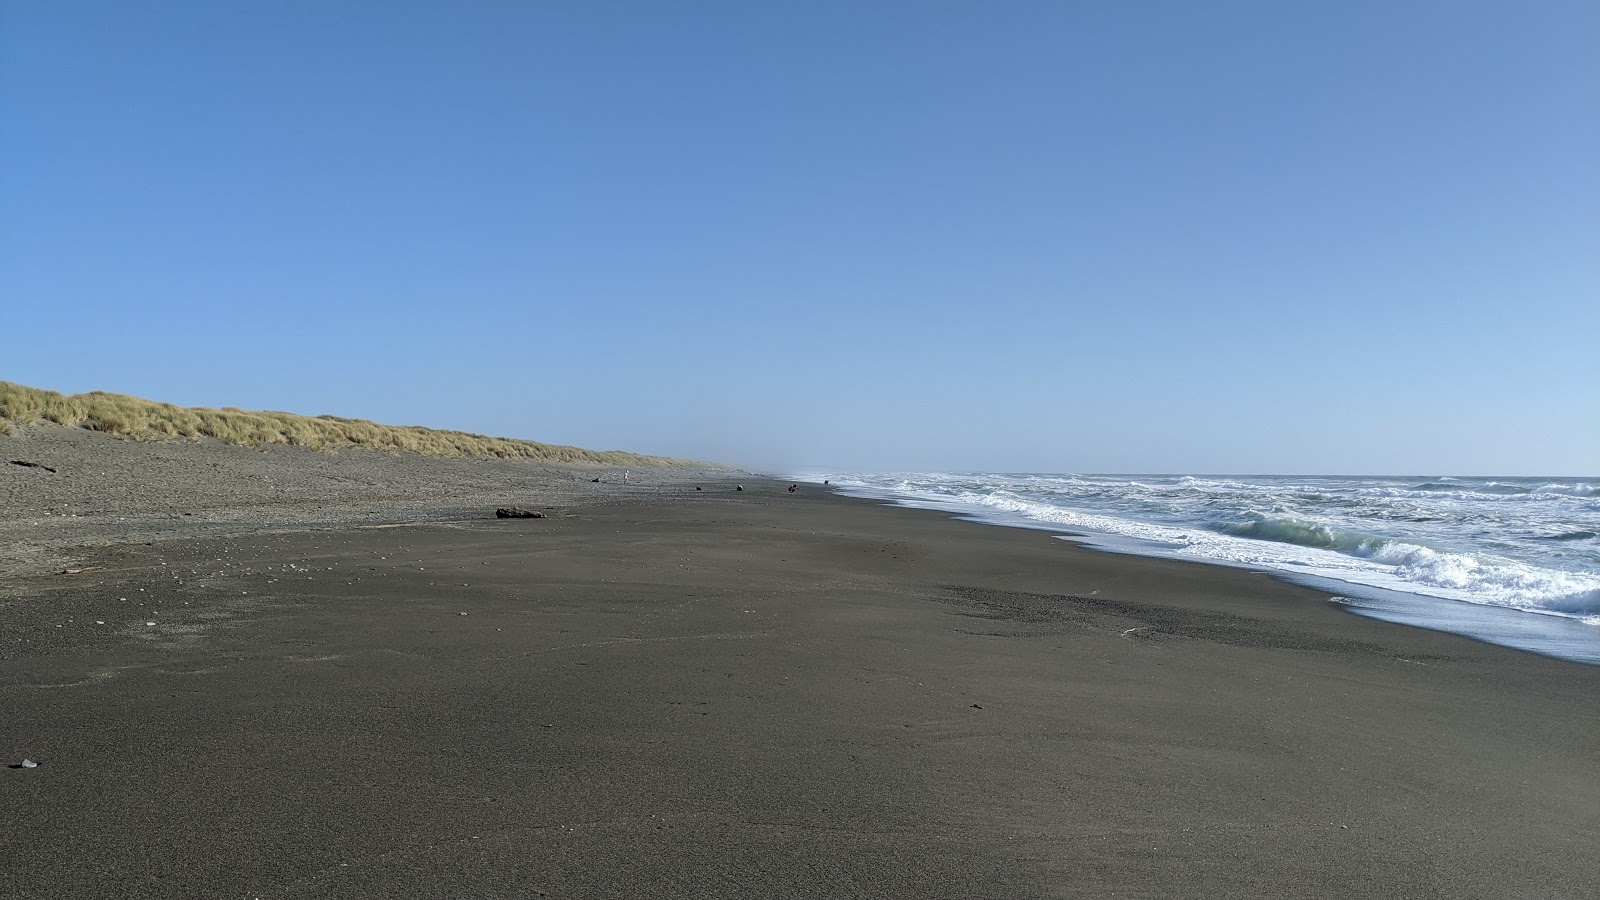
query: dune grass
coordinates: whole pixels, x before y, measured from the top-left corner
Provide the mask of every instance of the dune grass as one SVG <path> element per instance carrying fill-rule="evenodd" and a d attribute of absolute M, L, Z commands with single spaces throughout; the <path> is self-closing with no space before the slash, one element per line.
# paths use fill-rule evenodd
<path fill-rule="evenodd" d="M 208 437 L 230 444 L 261 449 L 274 443 L 322 451 L 356 448 L 393 452 L 412 452 L 428 456 L 534 460 L 542 462 L 642 467 L 685 464 L 689 461 L 614 451 L 600 451 L 415 426 L 392 426 L 327 415 L 313 417 L 281 412 L 254 412 L 230 407 L 221 409 L 183 407 L 102 391 L 71 395 L 0 381 L 0 435 L 12 434 L 12 423 L 24 425 L 48 424 L 89 429 L 122 438 L 141 441 L 190 440 Z"/>

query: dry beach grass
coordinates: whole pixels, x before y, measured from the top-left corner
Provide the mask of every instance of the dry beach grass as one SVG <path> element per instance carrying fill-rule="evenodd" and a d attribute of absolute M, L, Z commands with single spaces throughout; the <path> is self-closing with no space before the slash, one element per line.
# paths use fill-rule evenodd
<path fill-rule="evenodd" d="M 525 459 L 551 463 L 632 466 L 679 465 L 685 461 L 618 451 L 594 451 L 573 447 L 414 426 L 395 426 L 329 415 L 311 417 L 284 412 L 182 407 L 126 395 L 99 391 L 71 395 L 0 381 L 0 435 L 14 432 L 10 423 L 29 424 L 46 423 L 87 429 L 138 441 L 213 438 L 228 444 L 258 448 L 277 444 L 316 450 L 358 448 L 452 458 Z"/>
<path fill-rule="evenodd" d="M 0 578 L 65 568 L 87 548 L 179 538 L 470 516 L 503 505 L 583 497 L 606 498 L 611 483 L 632 469 L 631 491 L 650 491 L 663 482 L 728 470 L 631 453 L 610 453 L 421 428 L 398 428 L 350 419 L 186 408 L 101 392 L 72 396 L 0 382 L 0 480 Z"/>

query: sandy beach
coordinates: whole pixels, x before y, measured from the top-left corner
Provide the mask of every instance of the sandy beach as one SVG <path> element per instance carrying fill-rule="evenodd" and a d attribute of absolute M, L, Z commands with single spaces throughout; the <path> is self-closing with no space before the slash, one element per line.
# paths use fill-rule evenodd
<path fill-rule="evenodd" d="M 628 485 L 587 469 L 196 445 L 142 445 L 40 428 L 0 442 L 8 458 L 62 462 L 56 473 L 0 464 L 6 575 L 0 583 L 0 752 L 40 766 L 0 770 L 7 850 L 0 864 L 0 895 L 19 898 L 326 897 L 1255 897 L 1424 898 L 1587 897 L 1600 880 L 1600 736 L 1595 729 L 1600 670 L 1351 615 L 1320 594 L 1251 572 L 1087 551 L 1042 532 L 984 526 L 753 477 L 675 470 L 636 473 Z M 546 517 L 497 521 L 493 507 L 516 503 Z"/>

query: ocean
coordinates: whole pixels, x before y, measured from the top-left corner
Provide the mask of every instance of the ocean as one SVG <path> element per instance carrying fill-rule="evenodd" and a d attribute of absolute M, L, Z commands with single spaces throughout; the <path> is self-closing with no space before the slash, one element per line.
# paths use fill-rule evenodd
<path fill-rule="evenodd" d="M 807 481 L 827 481 L 849 494 L 953 512 L 986 523 L 1053 530 L 1098 549 L 1255 569 L 1325 591 L 1354 613 L 1462 634 L 1481 640 L 1591 664 L 1600 664 L 1600 478 L 1337 477 L 936 473 L 826 473 L 805 475 Z"/>

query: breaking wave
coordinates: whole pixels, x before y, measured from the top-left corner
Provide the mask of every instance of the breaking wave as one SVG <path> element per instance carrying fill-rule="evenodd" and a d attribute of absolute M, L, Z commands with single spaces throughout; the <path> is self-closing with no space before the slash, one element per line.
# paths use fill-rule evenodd
<path fill-rule="evenodd" d="M 828 475 L 835 484 L 894 496 L 910 503 L 964 511 L 992 520 L 1126 539 L 1116 549 L 1329 578 L 1382 589 L 1600 623 L 1600 492 L 1591 480 L 1515 479 L 1258 478 L 1254 477 L 1027 475 L 923 473 L 887 475 Z"/>
<path fill-rule="evenodd" d="M 1294 519 L 1257 517 L 1245 522 L 1220 527 L 1222 532 L 1236 536 L 1353 553 L 1358 553 L 1381 545 L 1385 541 L 1373 536 L 1343 531 L 1325 524 Z"/>

